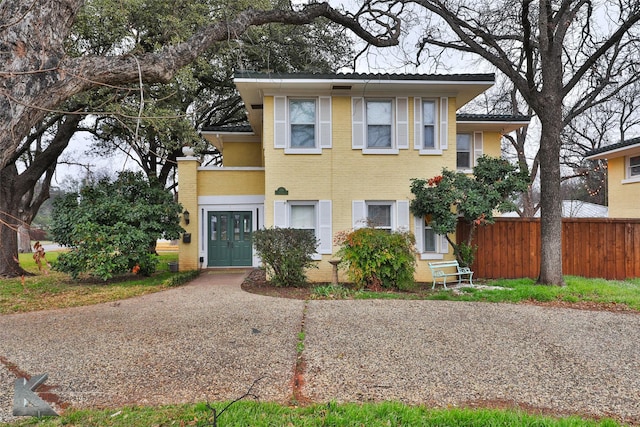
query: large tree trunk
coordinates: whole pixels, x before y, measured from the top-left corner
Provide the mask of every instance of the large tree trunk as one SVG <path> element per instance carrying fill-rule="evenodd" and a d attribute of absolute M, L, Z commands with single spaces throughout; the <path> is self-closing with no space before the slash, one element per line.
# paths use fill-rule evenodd
<path fill-rule="evenodd" d="M 561 115 L 556 116 L 551 112 L 548 120 L 541 118 L 542 124 L 542 131 L 539 155 L 540 159 L 541 193 L 540 209 L 541 213 L 541 228 L 540 235 L 541 239 L 540 272 L 538 283 L 543 284 L 565 286 L 562 270 L 562 201 L 560 189 L 561 176 L 560 165 L 560 150 L 561 146 L 560 135 L 562 128 Z"/>
<path fill-rule="evenodd" d="M 4 203 L 5 198 L 0 196 L 0 277 L 17 277 L 27 273 L 20 266 L 18 260 L 18 229 L 20 222 L 17 218 L 17 212 L 11 212 L 11 208 Z"/>

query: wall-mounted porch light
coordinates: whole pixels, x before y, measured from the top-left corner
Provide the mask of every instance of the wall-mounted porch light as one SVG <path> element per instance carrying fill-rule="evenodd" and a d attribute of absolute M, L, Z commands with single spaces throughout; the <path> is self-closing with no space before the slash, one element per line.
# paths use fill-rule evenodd
<path fill-rule="evenodd" d="M 190 214 L 188 210 L 185 210 L 183 213 L 183 218 L 186 225 L 188 225 L 190 222 Z"/>

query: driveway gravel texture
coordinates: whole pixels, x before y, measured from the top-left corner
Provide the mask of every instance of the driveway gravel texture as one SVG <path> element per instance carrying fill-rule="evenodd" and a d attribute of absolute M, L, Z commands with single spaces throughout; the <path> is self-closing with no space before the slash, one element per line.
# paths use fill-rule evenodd
<path fill-rule="evenodd" d="M 302 396 L 312 402 L 368 402 L 394 400 L 437 407 L 516 407 L 558 415 L 610 416 L 627 423 L 640 424 L 640 315 L 524 305 L 399 300 L 333 301 L 283 299 L 247 293 L 239 288 L 247 272 L 207 272 L 183 287 L 116 302 L 77 308 L 0 316 L 0 422 L 12 421 L 13 386 L 17 377 L 48 372 L 48 394 L 42 394 L 56 409 L 93 407 L 114 408 L 124 405 L 146 405 L 231 400 L 243 395 L 256 379 L 262 378 L 252 391 L 263 401 L 289 402 L 293 394 L 298 336 L 304 330 L 304 364 Z"/>

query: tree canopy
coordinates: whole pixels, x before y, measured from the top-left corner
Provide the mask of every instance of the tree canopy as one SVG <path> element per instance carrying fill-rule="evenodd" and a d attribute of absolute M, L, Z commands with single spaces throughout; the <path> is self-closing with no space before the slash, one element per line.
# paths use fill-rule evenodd
<path fill-rule="evenodd" d="M 527 188 L 528 178 L 526 171 L 522 171 L 504 159 L 483 156 L 478 159 L 471 176 L 444 168 L 441 175 L 427 179 L 413 179 L 411 183 L 411 192 L 415 196 L 410 205 L 410 210 L 416 217 L 425 218 L 429 225 L 437 234 L 444 235 L 451 246 L 460 264 L 467 267 L 473 262 L 473 252 L 471 244 L 476 226 L 494 223 L 494 212 L 505 212 L 514 209 L 513 198 Z M 449 234 L 454 234 L 459 220 L 469 223 L 471 230 L 466 241 L 459 244 L 450 239 Z"/>
<path fill-rule="evenodd" d="M 539 155 L 541 190 L 541 250 L 539 283 L 563 285 L 562 262 L 562 210 L 560 192 L 561 175 L 560 160 L 563 130 L 576 117 L 610 98 L 639 79 L 637 53 L 640 46 L 639 30 L 640 4 L 637 0 L 628 0 L 593 2 L 588 0 L 536 0 L 479 2 L 472 0 L 415 0 L 398 2 L 413 5 L 419 18 L 420 39 L 417 60 L 437 60 L 443 51 L 452 50 L 476 55 L 504 74 L 509 79 L 540 121 L 541 131 Z"/>

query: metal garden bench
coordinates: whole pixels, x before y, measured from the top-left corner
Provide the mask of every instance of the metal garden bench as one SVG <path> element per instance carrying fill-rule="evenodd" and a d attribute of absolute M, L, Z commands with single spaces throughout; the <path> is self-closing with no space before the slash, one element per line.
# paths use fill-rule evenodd
<path fill-rule="evenodd" d="M 472 280 L 473 272 L 469 267 L 461 267 L 456 259 L 451 261 L 429 262 L 429 266 L 432 272 L 433 282 L 432 289 L 434 289 L 438 279 L 442 279 L 443 286 L 447 290 L 447 277 L 457 277 L 457 282 L 459 286 L 462 282 L 463 277 L 468 276 L 469 285 L 473 286 Z M 452 271 L 446 271 L 443 269 L 451 269 L 456 269 Z"/>

